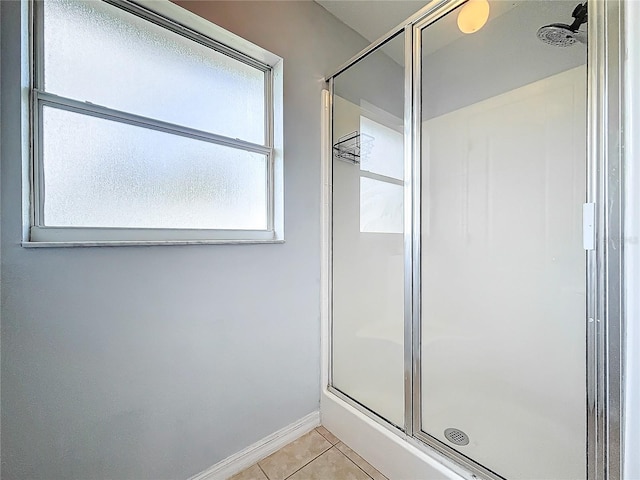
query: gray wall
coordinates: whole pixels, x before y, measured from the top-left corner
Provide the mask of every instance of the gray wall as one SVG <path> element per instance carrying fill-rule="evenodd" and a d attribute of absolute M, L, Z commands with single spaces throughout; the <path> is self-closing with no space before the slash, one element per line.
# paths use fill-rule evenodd
<path fill-rule="evenodd" d="M 19 246 L 21 225 L 21 172 L 19 134 L 19 2 L 2 0 L 1 170 L 2 186 L 2 479 L 175 479 L 188 477 L 319 408 L 320 130 L 320 97 L 323 76 L 367 45 L 365 41 L 313 2 L 180 2 L 184 6 L 284 58 L 285 116 L 285 245 L 25 249 Z"/>

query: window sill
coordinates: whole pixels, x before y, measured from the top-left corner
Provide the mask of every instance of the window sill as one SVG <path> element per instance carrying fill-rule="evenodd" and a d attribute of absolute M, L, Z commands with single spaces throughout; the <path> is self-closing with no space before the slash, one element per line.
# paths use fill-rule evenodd
<path fill-rule="evenodd" d="M 26 248 L 55 247 L 142 246 L 239 244 L 262 244 L 283 243 L 284 239 L 283 235 L 274 230 L 222 230 L 188 229 L 134 228 L 65 227 L 40 227 L 34 226 L 30 228 L 29 237 L 23 237 L 22 246 Z"/>
<path fill-rule="evenodd" d="M 160 240 L 146 241 L 76 241 L 54 242 L 47 242 L 43 241 L 37 242 L 25 241 L 20 244 L 25 248 L 57 248 L 80 247 L 115 247 L 138 246 L 165 246 L 206 245 L 215 245 L 228 244 L 232 245 L 255 244 L 282 244 L 286 241 L 280 239 L 266 240 L 233 240 L 222 239 L 218 240 L 186 240 L 180 241 L 174 240 L 158 241 Z"/>

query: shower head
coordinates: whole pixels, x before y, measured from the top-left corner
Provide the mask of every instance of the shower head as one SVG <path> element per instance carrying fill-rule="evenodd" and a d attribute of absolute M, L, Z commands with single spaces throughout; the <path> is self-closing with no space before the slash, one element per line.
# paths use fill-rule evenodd
<path fill-rule="evenodd" d="M 542 41 L 553 46 L 566 47 L 574 44 L 577 42 L 586 43 L 586 39 L 584 33 L 572 30 L 569 25 L 558 23 L 541 27 L 537 32 L 537 37 Z"/>
<path fill-rule="evenodd" d="M 574 44 L 577 42 L 586 43 L 586 34 L 579 31 L 579 27 L 583 24 L 587 22 L 587 2 L 583 4 L 578 4 L 575 8 L 572 14 L 574 18 L 574 22 L 570 25 L 560 23 L 556 23 L 544 26 L 537 31 L 537 36 L 541 41 L 554 46 L 566 47 Z"/>

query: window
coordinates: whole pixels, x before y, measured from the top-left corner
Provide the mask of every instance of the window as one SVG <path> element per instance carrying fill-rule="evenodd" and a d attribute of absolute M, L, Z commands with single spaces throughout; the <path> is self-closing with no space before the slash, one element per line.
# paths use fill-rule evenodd
<path fill-rule="evenodd" d="M 404 176 L 403 135 L 401 131 L 391 128 L 364 116 L 360 116 L 360 129 L 362 140 L 360 171 L 360 231 L 367 233 L 403 233 L 403 180 Z"/>
<path fill-rule="evenodd" d="M 128 1 L 45 0 L 34 3 L 34 68 L 32 103 L 33 162 L 29 242 L 94 244 L 120 242 L 253 242 L 282 240 L 281 59 L 168 2 L 146 2 L 154 11 Z"/>

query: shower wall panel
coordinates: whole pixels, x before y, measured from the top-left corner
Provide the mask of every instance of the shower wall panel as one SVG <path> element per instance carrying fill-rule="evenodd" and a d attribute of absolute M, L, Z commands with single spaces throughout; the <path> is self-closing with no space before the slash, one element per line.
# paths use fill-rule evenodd
<path fill-rule="evenodd" d="M 586 172 L 586 73 L 584 65 L 423 122 L 422 166 L 422 430 L 508 479 L 577 479 L 585 477 L 585 301 L 585 253 L 582 247 L 581 209 L 585 198 Z M 455 445 L 444 434 L 446 428 L 456 428 L 468 434 L 469 445 Z"/>

